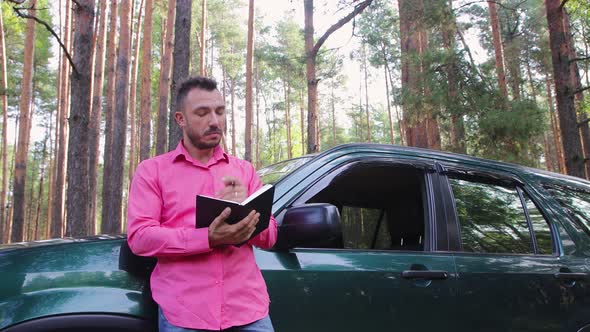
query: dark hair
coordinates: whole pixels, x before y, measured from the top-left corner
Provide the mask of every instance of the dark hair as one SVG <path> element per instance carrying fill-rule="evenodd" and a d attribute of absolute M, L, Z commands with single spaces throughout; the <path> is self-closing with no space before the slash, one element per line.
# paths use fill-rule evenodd
<path fill-rule="evenodd" d="M 201 76 L 196 76 L 194 77 L 190 77 L 181 82 L 179 86 L 177 91 L 176 102 L 176 111 L 181 112 L 182 108 L 183 102 L 188 93 L 193 89 L 202 89 L 207 91 L 211 91 L 217 89 L 217 82 L 213 79 Z"/>

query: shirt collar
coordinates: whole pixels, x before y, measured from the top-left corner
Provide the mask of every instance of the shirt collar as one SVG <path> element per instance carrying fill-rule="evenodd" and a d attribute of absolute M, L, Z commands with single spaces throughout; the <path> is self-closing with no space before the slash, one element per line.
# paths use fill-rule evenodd
<path fill-rule="evenodd" d="M 184 160 L 188 161 L 198 166 L 205 166 L 209 166 L 221 161 L 226 161 L 224 162 L 229 163 L 229 157 L 227 153 L 222 149 L 221 145 L 217 145 L 214 149 L 213 154 L 211 158 L 206 165 L 204 165 L 199 161 L 192 158 L 184 146 L 183 139 L 181 139 L 172 154 L 172 162 L 175 162 L 184 158 Z"/>

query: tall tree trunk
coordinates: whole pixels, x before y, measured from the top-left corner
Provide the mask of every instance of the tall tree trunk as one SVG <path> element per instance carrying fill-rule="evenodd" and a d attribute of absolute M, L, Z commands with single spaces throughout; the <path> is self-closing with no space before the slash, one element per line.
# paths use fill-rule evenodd
<path fill-rule="evenodd" d="M 544 138 L 544 152 L 545 156 L 546 168 L 548 171 L 555 172 L 555 167 L 553 166 L 553 162 L 552 158 L 553 154 L 552 154 L 549 141 L 549 135 L 545 133 Z"/>
<path fill-rule="evenodd" d="M 254 0 L 249 0 L 248 30 L 246 57 L 246 78 L 245 123 L 245 160 L 252 161 L 252 105 L 252 78 L 253 56 L 254 34 Z"/>
<path fill-rule="evenodd" d="M 260 153 L 260 132 L 261 134 L 260 125 L 260 92 L 259 79 L 258 68 L 256 68 L 256 76 L 255 80 L 256 88 L 256 169 L 259 169 L 262 165 L 261 166 Z"/>
<path fill-rule="evenodd" d="M 68 217 L 66 236 L 83 236 L 88 235 L 89 218 L 90 216 L 88 203 L 89 199 L 89 127 L 92 85 L 92 47 L 94 12 L 94 0 L 79 0 L 74 8 L 75 22 L 74 47 L 75 51 L 73 59 L 76 70 L 71 73 L 71 106 L 68 124 L 70 129 L 68 147 L 66 212 Z"/>
<path fill-rule="evenodd" d="M 170 90 L 170 103 L 169 130 L 168 149 L 173 151 L 182 137 L 182 131 L 176 122 L 174 114 L 177 110 L 176 105 L 177 86 L 189 76 L 190 58 L 190 38 L 191 16 L 191 0 L 177 0 L 176 7 L 175 30 L 172 75 L 172 80 Z"/>
<path fill-rule="evenodd" d="M 318 127 L 317 100 L 317 92 L 318 80 L 316 77 L 316 58 L 319 50 L 329 36 L 357 15 L 361 13 L 365 8 L 371 4 L 373 0 L 365 0 L 355 5 L 354 10 L 350 13 L 328 28 L 324 34 L 314 44 L 314 34 L 313 11 L 314 9 L 313 0 L 304 0 L 304 32 L 306 65 L 306 74 L 308 93 L 308 137 L 307 152 L 310 153 L 318 152 L 320 149 L 320 140 Z"/>
<path fill-rule="evenodd" d="M 581 92 L 582 84 L 577 61 L 572 61 L 570 64 L 571 77 L 574 90 L 574 106 L 578 115 L 579 124 L 578 124 L 584 157 L 584 165 L 586 173 L 586 178 L 590 179 L 590 130 L 588 124 L 588 114 L 583 110 L 584 96 L 582 90 Z M 575 46 L 575 42 L 571 30 L 569 15 L 564 12 L 564 21 L 563 23 L 566 30 L 566 37 L 570 46 L 570 59 L 576 59 L 577 57 Z"/>
<path fill-rule="evenodd" d="M 428 113 L 424 112 L 423 106 L 424 100 L 424 88 L 420 79 L 422 72 L 423 47 L 422 42 L 424 30 L 423 22 L 424 12 L 424 7 L 423 0 L 414 1 L 406 0 L 401 0 L 398 2 L 400 15 L 400 28 L 402 60 L 402 84 L 404 99 L 409 99 L 408 96 L 413 96 L 414 101 L 412 103 L 404 101 L 403 115 L 405 126 L 406 143 L 410 146 L 423 147 L 429 147 L 427 121 Z"/>
<path fill-rule="evenodd" d="M 233 157 L 234 156 L 236 156 L 236 139 L 235 118 L 235 86 L 236 82 L 234 78 L 230 76 L 230 91 L 231 107 L 230 105 L 231 113 L 231 132 L 232 142 L 231 147 Z"/>
<path fill-rule="evenodd" d="M 559 117 L 567 174 L 583 178 L 585 177 L 584 160 L 576 117 L 573 92 L 576 90 L 572 83 L 570 67 L 570 46 L 566 34 L 566 29 L 564 26 L 564 10 L 561 4 L 561 0 L 545 0 L 545 3 L 549 28 L 549 36 L 553 67 L 556 91 L 557 107 Z"/>
<path fill-rule="evenodd" d="M 502 44 L 501 37 L 501 30 L 498 15 L 497 9 L 495 1 L 488 1 L 488 5 L 490 14 L 490 23 L 492 28 L 493 42 L 495 54 L 495 59 L 498 82 L 499 87 L 500 91 L 505 98 L 509 97 L 508 96 L 505 72 L 504 68 Z"/>
<path fill-rule="evenodd" d="M 520 52 L 521 42 L 518 37 L 517 31 L 509 31 L 505 40 L 505 46 L 504 51 L 506 66 L 508 72 L 510 84 L 512 95 L 512 100 L 519 100 L 521 94 L 520 89 L 521 81 L 520 62 L 521 56 Z"/>
<path fill-rule="evenodd" d="M 367 142 L 371 142 L 371 128 L 369 112 L 370 113 L 369 107 L 368 86 L 368 78 L 367 61 L 366 46 L 367 45 L 363 44 L 363 72 L 364 76 L 365 98 L 365 108 L 366 116 Z"/>
<path fill-rule="evenodd" d="M 101 233 L 108 233 L 110 230 L 107 225 L 109 224 L 109 212 L 112 208 L 110 205 L 111 201 L 112 187 L 111 189 L 113 167 L 112 166 L 113 133 L 115 106 L 115 94 L 117 79 L 116 74 L 117 56 L 116 51 L 117 39 L 117 11 L 118 7 L 117 0 L 111 0 L 110 5 L 109 31 L 108 35 L 107 54 L 107 80 L 105 114 L 105 136 L 104 143 L 102 199 L 101 222 Z"/>
<path fill-rule="evenodd" d="M 156 155 L 164 154 L 167 150 L 167 137 L 168 115 L 170 84 L 170 77 L 172 54 L 174 43 L 173 39 L 174 37 L 173 31 L 174 27 L 175 16 L 176 0 L 168 0 L 168 9 L 166 29 L 164 39 L 165 47 L 164 54 L 161 60 L 161 67 L 159 87 L 159 107 L 156 137 Z"/>
<path fill-rule="evenodd" d="M 45 176 L 47 153 L 47 142 L 51 134 L 51 130 L 48 135 L 45 139 L 43 144 L 42 155 L 40 166 L 40 171 L 38 191 L 38 198 L 36 201 L 36 205 L 34 221 L 34 229 L 32 239 L 36 240 L 40 238 L 38 234 L 41 207 L 43 200 L 44 182 Z"/>
<path fill-rule="evenodd" d="M 392 117 L 391 107 L 390 96 L 390 92 L 388 76 L 388 66 L 386 62 L 384 65 L 385 82 L 386 94 L 387 105 L 388 117 L 389 129 L 390 143 L 393 144 L 395 143 L 394 138 L 393 122 Z"/>
<path fill-rule="evenodd" d="M 332 121 L 332 144 L 335 145 L 337 144 L 336 137 L 336 123 L 335 104 L 334 85 L 333 79 L 332 78 L 331 91 L 331 101 Z"/>
<path fill-rule="evenodd" d="M 27 161 L 29 136 L 30 136 L 31 106 L 33 95 L 32 86 L 33 80 L 35 41 L 36 24 L 34 20 L 27 20 L 25 40 L 25 49 L 29 52 L 24 52 L 23 71 L 23 76 L 21 86 L 21 95 L 19 107 L 20 120 L 18 136 L 18 143 L 15 154 L 15 175 L 13 189 L 13 204 L 14 208 L 12 226 L 11 242 L 19 242 L 23 241 L 23 236 L 26 207 L 25 194 Z M 36 6 L 36 0 L 32 0 L 29 4 L 31 8 L 30 11 L 34 11 Z"/>
<path fill-rule="evenodd" d="M 111 163 L 112 168 L 109 186 L 110 191 L 107 214 L 107 219 L 103 221 L 103 228 L 107 233 L 116 234 L 121 233 L 122 229 L 122 199 L 125 152 L 129 95 L 129 76 L 130 44 L 130 16 L 131 4 L 129 0 L 121 0 L 119 8 L 119 16 L 120 24 L 118 49 L 117 58 L 117 66 L 115 108 L 113 132 Z"/>
<path fill-rule="evenodd" d="M 205 72 L 205 64 L 206 44 L 206 40 L 205 36 L 206 28 L 206 0 L 201 0 L 201 29 L 200 33 L 201 37 L 200 60 L 200 75 L 202 76 L 206 75 Z"/>
<path fill-rule="evenodd" d="M 7 76 L 6 55 L 6 51 L 4 31 L 4 26 L 2 16 L 2 9 L 0 6 L 0 71 L 0 98 L 2 101 L 2 115 L 3 119 L 2 126 L 2 161 L 1 159 L 2 181 L 0 195 L 0 243 L 4 242 L 5 235 L 7 232 L 6 203 L 6 195 L 8 183 L 7 150 L 8 145 L 7 142 L 8 106 L 7 91 Z"/>
<path fill-rule="evenodd" d="M 444 8 L 444 17 L 441 23 L 442 36 L 443 40 L 443 44 L 447 54 L 446 61 L 446 70 L 448 87 L 447 90 L 448 105 L 451 107 L 447 110 L 450 114 L 450 140 L 452 152 L 466 153 L 465 144 L 463 115 L 460 107 L 460 103 L 458 99 L 459 88 L 457 76 L 458 71 L 457 58 L 455 52 L 456 18 L 453 13 L 452 5 L 452 1 L 446 1 Z"/>
<path fill-rule="evenodd" d="M 96 231 L 96 220 L 98 188 L 98 171 L 100 148 L 100 142 L 102 111 L 102 95 L 104 76 L 105 53 L 107 24 L 107 10 L 108 2 L 100 2 L 99 23 L 97 31 L 97 35 L 95 55 L 95 61 L 92 105 L 90 118 L 89 135 L 89 209 L 89 233 L 93 235 Z"/>
<path fill-rule="evenodd" d="M 61 237 L 63 233 L 64 217 L 64 202 L 66 157 L 67 153 L 67 141 L 66 139 L 68 131 L 67 125 L 69 98 L 68 88 L 69 76 L 68 77 L 69 66 L 64 53 L 61 57 L 60 82 L 60 95 L 58 111 L 59 115 L 56 146 L 56 154 L 57 154 L 55 170 L 55 180 L 54 189 L 55 193 L 53 199 L 51 223 L 51 232 L 50 237 L 55 238 Z M 64 45 L 69 45 L 71 29 L 70 10 L 71 12 L 71 1 L 66 1 L 65 10 L 65 26 L 63 36 Z"/>
<path fill-rule="evenodd" d="M 143 38 L 141 85 L 141 115 L 140 119 L 141 124 L 140 129 L 140 161 L 142 161 L 149 158 L 151 154 L 151 120 L 151 71 L 152 61 L 151 63 L 152 51 L 153 9 L 153 0 L 145 0 L 145 9 Z"/>
<path fill-rule="evenodd" d="M 130 184 L 137 165 L 137 142 L 136 144 L 137 135 L 136 108 L 137 78 L 138 74 L 139 60 L 140 41 L 139 37 L 141 33 L 142 19 L 141 19 L 144 0 L 141 0 L 140 6 L 138 10 L 137 19 L 137 27 L 135 33 L 135 46 L 131 72 L 132 74 L 130 88 L 129 106 L 130 120 L 130 139 L 129 162 L 128 174 L 129 182 Z M 131 28 L 134 24 L 130 24 Z"/>
<path fill-rule="evenodd" d="M 306 145 L 305 136 L 305 116 L 304 95 L 304 90 L 302 89 L 301 88 L 299 96 L 300 116 L 301 136 L 302 154 L 305 154 L 306 148 L 305 150 Z"/>
<path fill-rule="evenodd" d="M 306 74 L 308 93 L 308 114 L 307 118 L 308 122 L 308 128 L 307 133 L 308 137 L 307 148 L 307 153 L 312 153 L 319 152 L 320 148 L 320 144 L 317 131 L 318 119 L 316 107 L 317 103 L 317 89 L 318 81 L 316 78 L 316 60 L 317 52 L 313 54 L 314 46 L 314 34 L 313 11 L 314 9 L 313 0 L 304 0 L 305 24 L 304 33 L 306 56 Z"/>
<path fill-rule="evenodd" d="M 285 79 L 283 82 L 285 97 L 285 116 L 287 135 L 287 158 L 290 159 L 292 158 L 292 149 L 291 132 L 290 105 L 289 101 L 290 95 L 290 87 L 287 81 Z"/>
<path fill-rule="evenodd" d="M 550 122 L 554 141 L 555 151 L 555 156 L 557 163 L 556 169 L 557 171 L 565 174 L 565 160 L 563 154 L 563 146 L 561 142 L 561 134 L 559 128 L 559 122 L 556 118 L 556 113 L 554 109 L 554 105 L 551 86 L 552 85 L 550 80 L 549 75 L 546 75 L 546 89 L 548 97 L 549 110 L 550 114 Z"/>

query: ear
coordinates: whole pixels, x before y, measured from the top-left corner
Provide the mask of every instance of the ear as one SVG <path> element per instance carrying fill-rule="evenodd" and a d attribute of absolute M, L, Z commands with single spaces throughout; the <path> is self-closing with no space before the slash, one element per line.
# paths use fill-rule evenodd
<path fill-rule="evenodd" d="M 184 116 L 182 112 L 175 112 L 174 116 L 177 123 L 181 128 L 184 128 L 185 124 L 185 120 Z"/>

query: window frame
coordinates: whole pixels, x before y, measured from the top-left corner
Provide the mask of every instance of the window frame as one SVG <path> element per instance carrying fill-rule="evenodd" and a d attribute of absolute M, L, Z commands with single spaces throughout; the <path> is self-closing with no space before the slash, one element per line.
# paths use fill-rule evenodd
<path fill-rule="evenodd" d="M 542 209 L 541 205 L 537 203 L 534 197 L 529 191 L 525 182 L 514 175 L 503 171 L 472 168 L 461 166 L 439 164 L 438 171 L 443 178 L 442 182 L 446 183 L 446 198 L 450 200 L 448 204 L 451 208 L 447 216 L 447 227 L 450 244 L 450 251 L 464 254 L 477 255 L 506 255 L 555 257 L 559 255 L 557 245 L 557 240 L 554 227 L 551 224 L 551 219 L 547 217 L 547 213 Z M 457 208 L 452 186 L 449 181 L 449 176 L 467 181 L 514 187 L 519 197 L 521 208 L 524 212 L 531 242 L 532 253 L 481 252 L 471 252 L 463 250 L 463 242 L 461 236 L 461 226 L 458 217 Z M 541 214 L 548 225 L 550 232 L 552 244 L 552 255 L 539 253 L 536 235 L 525 200 L 524 194 L 526 194 Z"/>
<path fill-rule="evenodd" d="M 438 180 L 434 161 L 419 159 L 397 158 L 393 156 L 376 157 L 350 159 L 344 162 L 321 175 L 318 179 L 301 191 L 292 199 L 290 204 L 283 209 L 276 218 L 279 224 L 282 220 L 284 214 L 289 207 L 295 206 L 303 204 L 329 185 L 334 178 L 353 167 L 363 164 L 368 164 L 372 166 L 381 164 L 385 166 L 413 168 L 423 171 L 421 192 L 422 190 L 424 213 L 424 237 L 423 250 L 412 252 L 417 254 L 438 251 L 448 252 L 448 242 L 446 229 L 438 226 L 446 218 L 439 212 L 449 210 L 436 208 L 444 203 L 438 194 L 440 181 Z M 376 252 L 386 252 L 393 253 L 400 252 L 396 250 L 380 249 L 360 249 L 322 248 L 322 250 L 328 250 Z M 308 250 L 314 248 L 295 248 Z M 442 250 L 438 245 L 442 245 Z"/>

